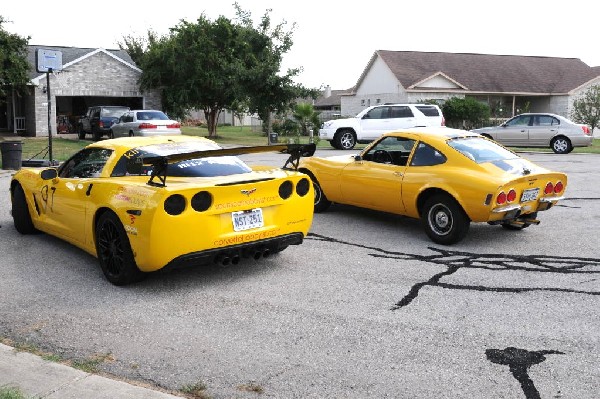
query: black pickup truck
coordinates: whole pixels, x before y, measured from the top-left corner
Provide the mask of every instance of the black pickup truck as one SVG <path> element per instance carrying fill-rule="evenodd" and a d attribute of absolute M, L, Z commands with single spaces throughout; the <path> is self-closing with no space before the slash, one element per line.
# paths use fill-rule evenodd
<path fill-rule="evenodd" d="M 78 137 L 81 139 L 85 139 L 86 134 L 92 134 L 93 140 L 99 140 L 104 135 L 109 134 L 111 126 L 116 123 L 121 115 L 130 110 L 130 108 L 125 106 L 93 106 L 88 108 L 86 114 L 79 119 L 78 127 Z"/>

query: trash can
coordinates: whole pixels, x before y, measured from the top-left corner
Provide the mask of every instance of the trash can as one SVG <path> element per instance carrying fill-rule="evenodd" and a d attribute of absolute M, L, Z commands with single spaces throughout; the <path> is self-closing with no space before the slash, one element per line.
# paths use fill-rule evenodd
<path fill-rule="evenodd" d="M 273 133 L 269 133 L 269 143 L 270 145 L 274 144 L 278 144 L 278 133 L 272 132 Z"/>
<path fill-rule="evenodd" d="M 17 140 L 6 140 L 0 142 L 0 147 L 2 158 L 2 169 L 8 169 L 17 170 L 21 169 L 22 155 L 22 142 Z"/>

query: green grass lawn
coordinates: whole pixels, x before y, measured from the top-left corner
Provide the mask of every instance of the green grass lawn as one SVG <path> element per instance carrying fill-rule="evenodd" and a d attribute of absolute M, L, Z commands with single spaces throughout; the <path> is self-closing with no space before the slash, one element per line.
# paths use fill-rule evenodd
<path fill-rule="evenodd" d="M 253 131 L 251 127 L 220 126 L 217 130 L 217 137 L 210 138 L 220 144 L 229 145 L 241 145 L 245 146 L 262 145 L 268 145 L 268 138 L 261 131 Z M 69 139 L 58 136 L 53 136 L 52 143 L 52 151 L 54 160 L 64 161 L 72 154 L 93 141 L 87 140 Z M 19 137 L 22 142 L 22 160 L 35 159 L 48 159 L 48 151 L 49 141 L 47 137 L 37 137 L 33 138 L 25 137 Z M 207 129 L 202 127 L 192 127 L 186 126 L 182 128 L 184 134 L 195 136 L 207 137 L 208 133 Z M 572 153 L 591 153 L 600 154 L 600 139 L 595 139 L 591 147 L 575 148 Z M 303 136 L 299 137 L 295 136 L 279 136 L 279 143 L 296 142 L 299 138 L 300 143 L 309 143 L 308 137 Z M 535 148 L 513 148 L 517 151 L 536 151 L 551 152 L 551 149 Z M 318 148 L 331 148 L 329 142 L 325 141 L 320 141 L 316 138 Z M 364 145 L 359 145 L 355 148 L 357 151 L 365 147 Z"/>

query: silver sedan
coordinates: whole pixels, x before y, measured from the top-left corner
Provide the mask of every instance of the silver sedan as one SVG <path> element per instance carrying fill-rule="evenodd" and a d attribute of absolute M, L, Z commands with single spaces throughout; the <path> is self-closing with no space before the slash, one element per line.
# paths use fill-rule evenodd
<path fill-rule="evenodd" d="M 166 114 L 158 110 L 132 110 L 125 113 L 119 118 L 118 122 L 111 126 L 110 133 L 111 138 L 131 136 L 177 135 L 181 135 L 180 122 L 170 119 Z"/>
<path fill-rule="evenodd" d="M 563 154 L 571 152 L 574 147 L 581 147 L 590 146 L 593 141 L 592 131 L 588 126 L 576 123 L 562 116 L 549 113 L 525 113 L 513 117 L 501 125 L 494 127 L 488 127 L 471 130 L 490 138 L 506 146 L 519 147 L 549 147 L 556 153 Z"/>

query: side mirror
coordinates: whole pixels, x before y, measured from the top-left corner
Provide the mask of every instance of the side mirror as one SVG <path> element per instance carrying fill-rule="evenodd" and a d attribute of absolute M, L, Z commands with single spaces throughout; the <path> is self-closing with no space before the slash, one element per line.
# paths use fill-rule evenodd
<path fill-rule="evenodd" d="M 359 154 L 355 155 L 354 156 L 354 160 L 358 162 L 358 161 L 362 161 L 363 159 L 361 155 Z"/>
<path fill-rule="evenodd" d="M 43 180 L 50 180 L 54 179 L 58 176 L 58 172 L 56 168 L 49 168 L 43 170 L 40 175 Z"/>

